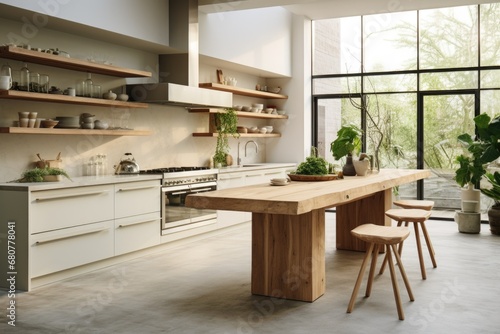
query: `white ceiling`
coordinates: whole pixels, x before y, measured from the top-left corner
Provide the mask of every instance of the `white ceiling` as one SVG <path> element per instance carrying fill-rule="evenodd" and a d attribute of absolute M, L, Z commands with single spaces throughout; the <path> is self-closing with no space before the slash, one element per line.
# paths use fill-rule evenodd
<path fill-rule="evenodd" d="M 496 2 L 497 1 L 465 0 L 422 0 L 418 1 L 412 0 L 351 0 L 347 1 L 343 0 L 241 0 L 237 1 L 231 0 L 199 0 L 200 11 L 207 13 L 212 13 L 269 7 L 282 6 L 291 12 L 298 15 L 302 15 L 314 20 L 319 19 L 371 14 L 389 12 L 394 12 L 421 9 L 437 8 Z"/>

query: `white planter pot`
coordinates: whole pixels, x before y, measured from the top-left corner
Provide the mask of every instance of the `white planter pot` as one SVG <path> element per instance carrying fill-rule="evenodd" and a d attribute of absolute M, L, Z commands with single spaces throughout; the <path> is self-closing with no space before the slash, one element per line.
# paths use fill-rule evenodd
<path fill-rule="evenodd" d="M 361 176 L 365 176 L 370 166 L 370 161 L 367 159 L 360 160 L 354 159 L 353 158 L 353 162 L 356 173 L 356 175 Z"/>
<path fill-rule="evenodd" d="M 480 233 L 481 221 L 481 213 L 457 211 L 456 210 L 454 218 L 458 225 L 458 230 L 462 233 L 466 233 L 475 234 Z"/>
<path fill-rule="evenodd" d="M 481 193 L 479 189 L 474 189 L 473 185 L 470 184 L 468 188 L 466 189 L 462 189 L 461 192 L 461 198 L 462 208 L 461 206 L 462 211 L 479 213 L 480 211 L 480 197 Z M 474 209 L 470 209 L 472 208 L 470 207 L 474 205 L 474 203 L 471 202 L 475 202 L 475 207 Z"/>

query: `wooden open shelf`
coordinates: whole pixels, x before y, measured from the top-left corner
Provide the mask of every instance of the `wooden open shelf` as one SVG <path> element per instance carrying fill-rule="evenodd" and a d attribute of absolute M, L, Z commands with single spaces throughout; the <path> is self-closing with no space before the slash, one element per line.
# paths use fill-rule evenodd
<path fill-rule="evenodd" d="M 13 46 L 0 46 L 0 58 L 5 58 L 34 63 L 49 66 L 84 72 L 88 72 L 118 77 L 151 77 L 152 73 L 147 71 L 143 71 L 118 67 L 111 65 L 101 64 L 84 60 L 72 58 L 68 58 L 63 56 L 44 53 L 37 51 L 29 50 Z"/>
<path fill-rule="evenodd" d="M 269 119 L 288 119 L 288 115 L 281 115 L 262 113 L 247 112 L 241 111 L 236 111 L 237 116 L 240 117 L 250 118 Z M 214 114 L 222 112 L 226 112 L 222 109 L 204 108 L 191 108 L 190 107 L 189 112 L 198 113 L 205 113 Z"/>
<path fill-rule="evenodd" d="M 134 130 L 116 129 L 108 130 L 86 129 L 76 129 L 54 128 L 34 128 L 12 127 L 0 127 L 0 133 L 13 134 L 31 134 L 54 135 L 89 135 L 96 136 L 94 135 L 111 136 L 147 136 L 152 134 L 152 131 L 148 130 Z"/>
<path fill-rule="evenodd" d="M 273 137 L 276 138 L 281 137 L 281 133 L 268 133 L 264 134 L 256 133 L 239 133 L 240 137 L 244 138 L 246 137 L 269 138 Z M 193 137 L 218 137 L 218 133 L 213 133 L 207 132 L 209 133 L 193 133 Z M 228 137 L 233 137 L 231 136 L 230 136 Z"/>
<path fill-rule="evenodd" d="M 289 97 L 286 95 L 278 94 L 262 91 L 253 90 L 251 89 L 241 88 L 234 86 L 230 86 L 217 83 L 200 83 L 198 87 L 209 89 L 230 92 L 237 95 L 252 97 L 268 99 L 286 99 Z"/>
<path fill-rule="evenodd" d="M 95 98 L 79 97 L 67 96 L 69 95 L 38 93 L 22 91 L 8 90 L 0 90 L 0 98 L 5 99 L 26 100 L 33 101 L 48 102 L 72 104 L 107 107 L 126 108 L 148 108 L 148 103 L 128 102 Z"/>

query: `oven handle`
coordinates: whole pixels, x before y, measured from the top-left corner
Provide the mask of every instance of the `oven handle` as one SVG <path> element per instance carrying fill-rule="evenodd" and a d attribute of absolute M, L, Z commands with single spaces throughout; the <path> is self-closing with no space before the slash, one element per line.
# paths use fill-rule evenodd
<path fill-rule="evenodd" d="M 171 192 L 171 195 L 180 195 L 190 193 L 188 190 L 185 191 Z"/>
<path fill-rule="evenodd" d="M 217 182 L 213 181 L 211 182 L 205 182 L 197 184 L 191 184 L 190 187 L 191 190 L 197 190 L 199 189 L 204 191 L 207 190 L 213 190 L 210 188 L 206 188 L 209 187 L 213 187 L 217 185 Z"/>
<path fill-rule="evenodd" d="M 205 188 L 201 188 L 191 189 L 191 192 L 189 193 L 196 193 L 201 192 L 212 191 L 213 189 L 209 187 Z"/>

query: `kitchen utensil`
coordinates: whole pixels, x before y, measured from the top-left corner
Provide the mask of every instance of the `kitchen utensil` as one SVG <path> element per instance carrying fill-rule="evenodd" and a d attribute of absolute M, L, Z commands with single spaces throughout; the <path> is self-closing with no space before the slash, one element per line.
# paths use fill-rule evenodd
<path fill-rule="evenodd" d="M 139 166 L 132 155 L 132 153 L 125 153 L 123 157 L 119 163 L 115 166 L 115 173 L 116 175 L 129 174 L 138 174 L 140 169 Z"/>

